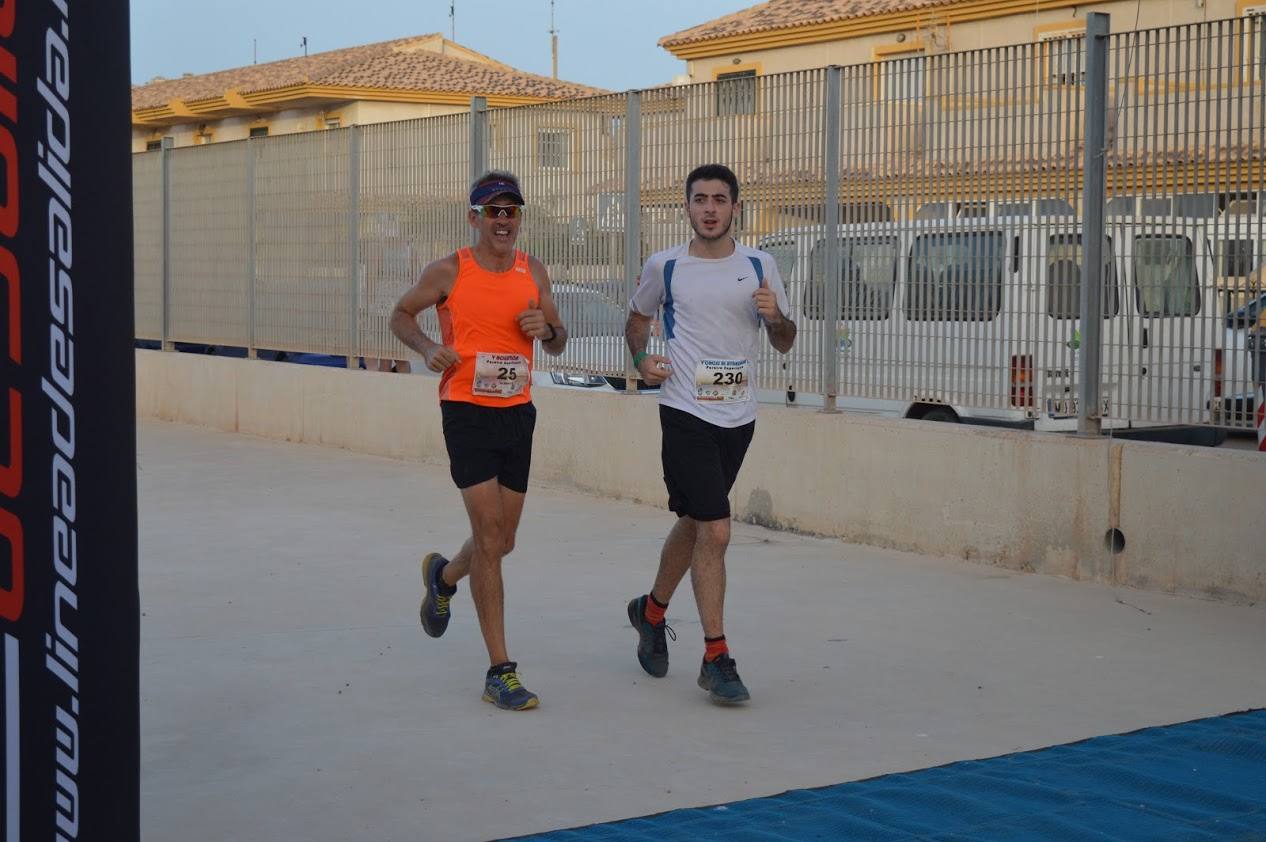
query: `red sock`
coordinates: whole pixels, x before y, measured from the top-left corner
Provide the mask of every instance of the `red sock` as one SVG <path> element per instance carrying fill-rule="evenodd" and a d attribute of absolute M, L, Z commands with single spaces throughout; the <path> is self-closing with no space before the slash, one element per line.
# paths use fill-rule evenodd
<path fill-rule="evenodd" d="M 657 625 L 664 620 L 667 604 L 660 604 L 652 594 L 648 594 L 648 598 L 645 605 L 644 614 L 647 621 L 653 625 Z"/>
<path fill-rule="evenodd" d="M 725 635 L 715 638 L 705 638 L 705 661 L 711 662 L 723 655 L 728 655 L 728 648 Z"/>

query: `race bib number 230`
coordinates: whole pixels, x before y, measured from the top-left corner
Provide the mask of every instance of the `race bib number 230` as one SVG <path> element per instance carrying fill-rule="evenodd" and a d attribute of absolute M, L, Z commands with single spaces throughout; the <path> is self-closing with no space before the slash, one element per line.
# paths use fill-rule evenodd
<path fill-rule="evenodd" d="M 721 401 L 725 402 L 747 400 L 750 392 L 750 380 L 747 360 L 703 359 L 696 368 L 695 375 L 696 400 L 703 402 Z"/>
<path fill-rule="evenodd" d="M 509 398 L 521 394 L 530 379 L 530 367 L 527 359 L 519 354 L 500 354 L 479 352 L 477 356 L 472 389 L 472 394 L 493 397 Z"/>

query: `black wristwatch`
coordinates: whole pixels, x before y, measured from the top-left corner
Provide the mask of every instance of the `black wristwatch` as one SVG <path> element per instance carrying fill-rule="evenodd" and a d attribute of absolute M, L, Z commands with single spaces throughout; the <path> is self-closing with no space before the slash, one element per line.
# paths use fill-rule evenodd
<path fill-rule="evenodd" d="M 552 341 L 557 337 L 557 331 L 553 325 L 547 323 L 547 327 L 549 328 L 551 332 L 549 336 L 540 340 L 544 343 Z"/>

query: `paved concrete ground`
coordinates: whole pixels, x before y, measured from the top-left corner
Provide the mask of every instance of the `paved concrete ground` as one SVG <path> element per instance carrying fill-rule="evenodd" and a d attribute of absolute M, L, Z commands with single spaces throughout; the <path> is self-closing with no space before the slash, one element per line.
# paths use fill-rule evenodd
<path fill-rule="evenodd" d="M 478 700 L 486 662 L 468 591 L 463 585 L 448 636 L 429 640 L 418 627 L 419 557 L 427 548 L 454 549 L 465 534 L 464 518 L 445 469 L 149 422 L 140 428 L 142 756 L 143 827 L 145 840 L 463 840 L 540 831 L 867 777 L 1266 705 L 1266 610 L 1066 581 L 738 526 L 730 556 L 729 638 L 755 701 L 744 709 L 714 709 L 694 684 L 703 641 L 687 586 L 668 611 L 679 636 L 668 678 L 652 680 L 637 665 L 624 604 L 648 585 L 669 514 L 652 508 L 584 497 L 563 489 L 532 489 L 518 551 L 506 562 L 511 650 L 543 705 L 528 713 L 503 713 Z"/>

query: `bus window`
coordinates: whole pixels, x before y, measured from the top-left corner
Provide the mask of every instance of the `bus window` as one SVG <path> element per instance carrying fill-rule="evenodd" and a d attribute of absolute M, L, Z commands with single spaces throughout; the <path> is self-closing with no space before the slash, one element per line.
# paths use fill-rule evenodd
<path fill-rule="evenodd" d="M 1131 195 L 1129 196 L 1121 196 L 1115 197 L 1107 201 L 1105 208 L 1105 215 L 1108 217 L 1128 217 L 1133 216 L 1135 211 L 1136 197 Z"/>
<path fill-rule="evenodd" d="M 1048 317 L 1055 319 L 1076 319 L 1080 317 L 1080 287 L 1082 266 L 1084 260 L 1081 235 L 1054 235 L 1049 238 L 1046 266 L 1046 304 Z M 1110 238 L 1105 238 L 1103 247 L 1104 265 L 1103 315 L 1107 319 L 1120 313 L 1120 303 L 1115 262 L 1112 256 L 1112 243 Z"/>
<path fill-rule="evenodd" d="M 1135 238 L 1132 260 L 1136 301 L 1140 314 L 1149 317 L 1179 317 L 1196 315 L 1200 310 L 1199 282 L 1196 272 L 1194 252 L 1190 238 L 1180 235 L 1142 235 Z"/>
<path fill-rule="evenodd" d="M 1214 218 L 1218 216 L 1218 210 L 1219 198 L 1217 194 L 1186 194 L 1173 197 L 1174 215 L 1183 217 L 1200 218 Z"/>
<path fill-rule="evenodd" d="M 999 232 L 964 232 L 924 235 L 916 238 L 910 253 L 906 318 L 911 321 L 990 321 L 1001 311 L 1006 248 L 1004 235 Z"/>
<path fill-rule="evenodd" d="M 887 319 L 891 309 L 896 276 L 897 240 L 891 236 L 872 236 L 840 240 L 841 280 L 840 318 L 846 320 L 882 320 Z M 806 318 L 822 318 L 824 310 L 825 241 L 818 241 L 811 255 L 811 279 L 806 292 L 804 307 Z"/>

